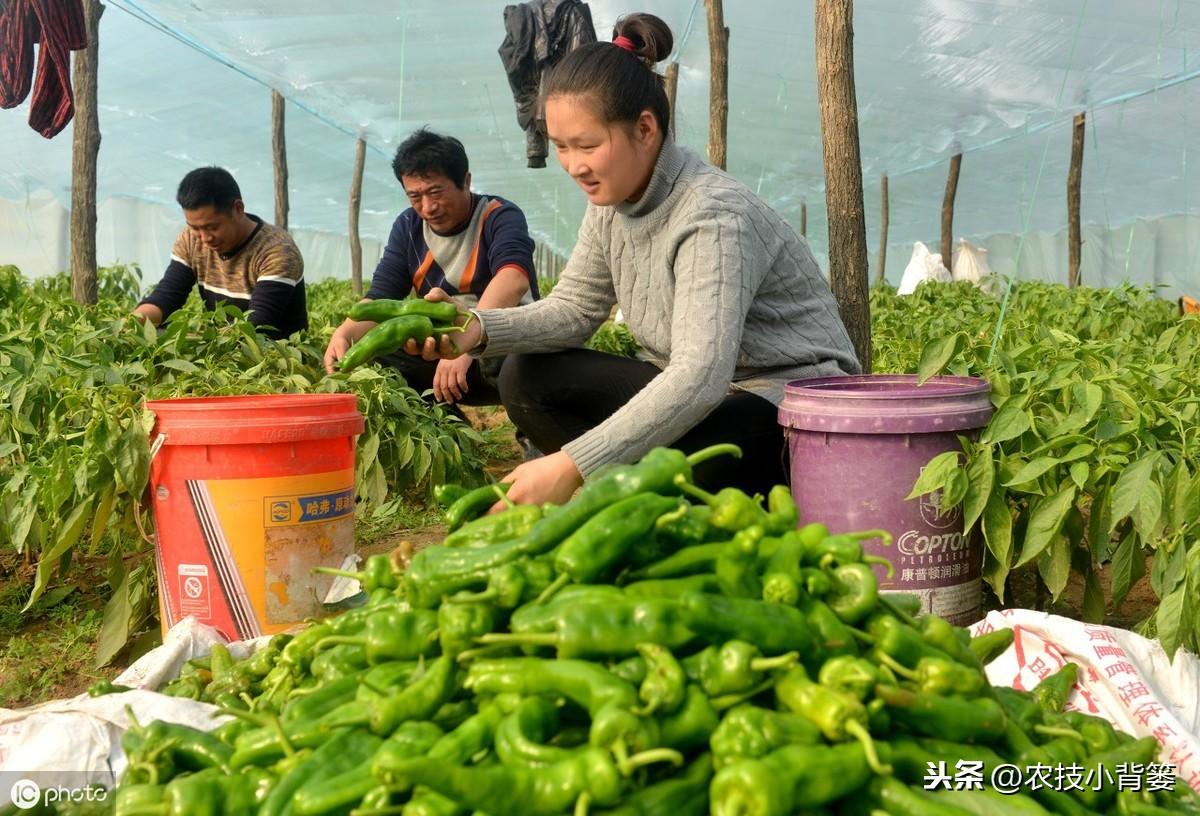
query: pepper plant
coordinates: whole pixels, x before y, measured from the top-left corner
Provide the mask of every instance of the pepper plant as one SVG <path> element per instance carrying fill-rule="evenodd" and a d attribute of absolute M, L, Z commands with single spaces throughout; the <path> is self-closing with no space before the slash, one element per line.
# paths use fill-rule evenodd
<path fill-rule="evenodd" d="M 1200 320 L 1178 318 L 1174 306 L 1146 288 L 1074 289 L 1036 282 L 1015 284 L 994 353 L 992 347 L 1001 304 L 968 284 L 921 286 L 913 296 L 899 297 L 887 289 L 872 293 L 876 371 L 917 372 L 922 379 L 941 373 L 987 377 L 995 414 L 976 440 L 963 439 L 965 456 L 950 451 L 929 462 L 911 495 L 941 490 L 946 507 L 962 505 L 967 532 L 979 528 L 986 543 L 984 577 L 1002 602 L 1010 572 L 1022 568 L 1036 569 L 1040 581 L 1055 601 L 1061 596 L 1073 571 L 1084 580 L 1083 617 L 1091 622 L 1103 619 L 1107 607 L 1099 567 L 1111 565 L 1111 609 L 1118 609 L 1132 586 L 1144 575 L 1147 555 L 1152 557 L 1149 582 L 1162 603 L 1140 629 L 1158 636 L 1169 655 L 1179 646 L 1200 651 L 1200 547 L 1194 546 L 1200 526 L 1200 451 L 1197 447 L 1197 405 L 1200 399 Z"/>

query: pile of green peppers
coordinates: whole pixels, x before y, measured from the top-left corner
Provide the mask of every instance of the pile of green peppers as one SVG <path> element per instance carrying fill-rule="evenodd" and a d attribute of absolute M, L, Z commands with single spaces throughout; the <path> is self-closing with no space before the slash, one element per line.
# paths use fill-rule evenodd
<path fill-rule="evenodd" d="M 568 504 L 481 515 L 503 492 L 487 488 L 462 505 L 445 543 L 416 552 L 403 572 L 381 555 L 359 572 L 370 603 L 280 637 L 245 661 L 234 661 L 223 647 L 190 664 L 163 691 L 211 701 L 232 718 L 210 733 L 160 722 L 135 725 L 122 739 L 129 765 L 115 794 L 115 816 L 238 814 L 313 816 L 422 816 L 610 814 L 629 816 L 783 816 L 787 814 L 1129 814 L 1200 811 L 1192 791 L 1180 782 L 1172 791 L 1054 790 L 1045 786 L 1004 796 L 986 785 L 993 767 L 1074 764 L 1116 779 L 1119 765 L 1155 762 L 1158 743 L 1115 731 L 1105 720 L 1063 710 L 1077 670 L 1071 663 L 1030 692 L 990 687 L 982 668 L 1013 640 L 1007 629 L 978 637 L 922 611 L 914 596 L 878 592 L 878 578 L 891 566 L 864 554 L 863 541 L 888 535 L 878 530 L 835 536 L 818 523 L 801 526 L 789 489 L 777 486 L 765 499 L 730 488 L 712 494 L 692 484 L 692 468 L 710 457 L 740 453 L 723 444 L 691 455 L 662 448 L 592 479 Z M 982 762 L 983 790 L 925 790 L 930 768 Z M 447 489 L 443 496 L 450 508 L 471 494 Z"/>

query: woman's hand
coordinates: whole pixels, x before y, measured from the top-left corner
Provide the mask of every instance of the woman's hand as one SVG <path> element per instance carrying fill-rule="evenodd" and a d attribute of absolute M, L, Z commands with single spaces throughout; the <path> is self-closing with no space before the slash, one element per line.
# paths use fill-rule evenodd
<path fill-rule="evenodd" d="M 575 464 L 566 452 L 561 451 L 521 464 L 505 477 L 502 482 L 512 484 L 506 496 L 511 502 L 522 504 L 566 503 L 583 483 L 583 478 Z M 497 512 L 506 508 L 505 503 L 499 501 L 489 512 Z"/>
<path fill-rule="evenodd" d="M 454 359 L 474 349 L 480 344 L 482 337 L 482 327 L 479 322 L 467 316 L 459 318 L 455 323 L 460 326 L 470 323 L 463 332 L 443 334 L 440 343 L 433 337 L 427 338 L 421 346 L 414 340 L 408 340 L 402 349 L 410 355 L 419 356 L 428 361 L 443 359 Z M 423 298 L 428 301 L 454 301 L 444 290 L 435 287 Z"/>

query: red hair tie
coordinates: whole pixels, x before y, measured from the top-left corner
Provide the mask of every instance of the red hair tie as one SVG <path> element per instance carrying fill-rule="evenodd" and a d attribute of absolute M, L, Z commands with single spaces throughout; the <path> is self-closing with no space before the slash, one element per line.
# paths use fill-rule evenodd
<path fill-rule="evenodd" d="M 612 44 L 632 54 L 636 52 L 636 44 L 629 38 L 621 35 L 616 37 L 612 40 Z"/>

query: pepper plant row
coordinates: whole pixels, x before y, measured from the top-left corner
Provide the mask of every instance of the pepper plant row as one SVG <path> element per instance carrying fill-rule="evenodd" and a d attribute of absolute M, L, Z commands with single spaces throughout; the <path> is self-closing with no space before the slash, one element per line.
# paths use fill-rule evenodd
<path fill-rule="evenodd" d="M 142 411 L 143 400 L 191 395 L 333 392 L 355 392 L 367 424 L 356 451 L 359 512 L 386 511 L 404 489 L 480 477 L 479 434 L 438 407 L 430 406 L 394 372 L 373 367 L 327 378 L 322 367 L 323 338 L 318 333 L 289 342 L 267 340 L 231 309 L 206 314 L 195 303 L 173 316 L 162 334 L 129 318 L 139 287 L 136 275 L 126 267 L 102 271 L 100 305 L 82 308 L 71 301 L 65 276 L 29 282 L 10 267 L 0 268 L 0 543 L 38 564 L 28 603 L 34 603 L 81 545 L 90 554 L 109 552 L 113 598 L 106 613 L 98 659 L 105 663 L 154 608 L 153 573 L 144 559 L 126 573 L 124 560 L 140 549 L 136 498 L 141 496 L 148 478 L 150 417 Z M 319 284 L 308 289 L 315 327 L 331 328 L 348 309 L 349 284 Z"/>
<path fill-rule="evenodd" d="M 1094 622 L 1120 607 L 1130 588 L 1144 575 L 1147 556 L 1153 557 L 1149 582 L 1162 602 L 1141 630 L 1158 636 L 1169 655 L 1179 646 L 1200 652 L 1200 547 L 1195 546 L 1200 523 L 1200 453 L 1197 418 L 1200 401 L 1200 320 L 1178 318 L 1174 307 L 1148 290 L 1129 288 L 1101 290 L 1025 282 L 1014 287 L 994 356 L 991 350 L 1001 303 L 967 284 L 923 286 L 906 298 L 883 289 L 872 293 L 876 371 L 969 374 L 989 379 L 996 413 L 976 441 L 965 441 L 966 457 L 947 453 L 929 463 L 913 493 L 941 489 L 946 507 L 962 504 L 968 529 L 980 529 L 986 544 L 985 578 L 1002 602 L 1011 571 L 1033 568 L 1052 599 L 1060 598 L 1073 571 L 1084 582 L 1083 617 Z M 1112 568 L 1109 599 L 1100 580 L 1100 567 Z"/>
<path fill-rule="evenodd" d="M 763 500 L 728 487 L 713 495 L 692 483 L 693 466 L 710 457 L 739 454 L 723 444 L 691 455 L 661 448 L 592 480 L 565 506 L 519 507 L 481 517 L 504 490 L 444 491 L 450 532 L 441 544 L 416 552 L 402 570 L 385 555 L 372 556 L 359 575 L 368 603 L 271 641 L 245 661 L 235 663 L 224 646 L 189 664 L 161 692 L 214 702 L 233 717 L 209 733 L 159 722 L 136 726 L 121 740 L 130 763 L 116 790 L 114 816 L 233 814 L 332 816 L 601 813 L 649 816 L 786 816 L 793 813 L 1048 814 L 1200 812 L 1200 800 L 1180 781 L 1170 791 L 1118 792 L 1115 783 L 1066 792 L 1044 786 L 1010 796 L 991 790 L 924 790 L 930 768 L 979 762 L 985 781 L 1000 764 L 1074 766 L 1093 777 L 1156 758 L 1158 743 L 1114 731 L 1105 720 L 1063 709 L 1078 670 L 1072 663 L 1031 692 L 989 687 L 982 666 L 1013 642 L 1008 629 L 974 638 L 935 615 L 921 615 L 915 596 L 878 594 L 878 574 L 891 566 L 864 557 L 863 542 L 881 531 L 832 536 L 820 523 L 797 528 L 797 508 L 782 485 Z"/>

